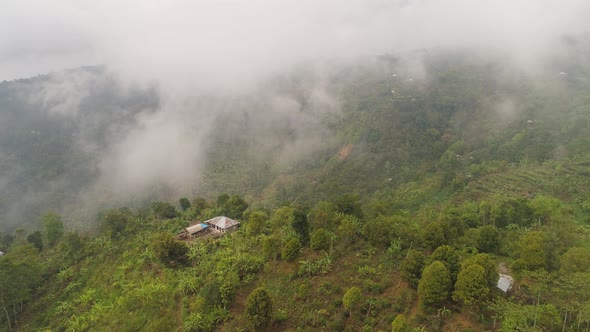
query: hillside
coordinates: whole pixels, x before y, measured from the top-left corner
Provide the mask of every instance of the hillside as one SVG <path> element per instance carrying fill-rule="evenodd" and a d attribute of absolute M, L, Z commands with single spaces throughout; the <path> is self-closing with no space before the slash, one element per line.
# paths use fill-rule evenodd
<path fill-rule="evenodd" d="M 269 82 L 250 96 L 202 96 L 186 107 L 212 109 L 207 129 L 194 123 L 182 139 L 196 144 L 166 146 L 170 163 L 178 161 L 176 154 L 199 157 L 198 169 L 187 168 L 176 183 L 175 173 L 160 177 L 137 191 L 119 192 L 105 177 L 101 157 L 112 156 L 114 140 L 144 124 L 146 114 L 158 114 L 158 91 L 141 87 L 121 95 L 101 68 L 87 68 L 64 74 L 66 83 L 81 75 L 88 93 L 77 101 L 79 112 L 65 116 L 64 100 L 30 103 L 51 77 L 0 83 L 0 175 L 2 227 L 0 267 L 0 324 L 10 330 L 100 331 L 104 330 L 143 331 L 327 330 L 332 331 L 586 331 L 590 325 L 590 216 L 590 82 L 583 66 L 564 62 L 534 77 L 508 72 L 502 66 L 467 54 L 431 54 L 426 59 L 424 76 L 418 76 L 390 55 L 352 65 L 326 68 L 322 76 L 303 69 Z M 203 221 L 221 214 L 241 221 L 240 230 L 223 236 L 206 236 L 182 242 L 172 237 L 195 220 Z M 515 284 L 507 295 L 495 287 L 499 272 L 513 276 Z"/>

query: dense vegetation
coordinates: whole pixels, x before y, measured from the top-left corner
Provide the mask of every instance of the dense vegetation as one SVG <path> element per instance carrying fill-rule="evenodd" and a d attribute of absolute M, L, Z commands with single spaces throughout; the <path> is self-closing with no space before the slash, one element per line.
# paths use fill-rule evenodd
<path fill-rule="evenodd" d="M 415 80 L 398 69 L 395 58 L 383 57 L 376 64 L 343 69 L 330 74 L 329 91 L 342 101 L 342 111 L 320 119 L 331 135 L 303 158 L 291 160 L 287 165 L 277 162 L 277 155 L 290 141 L 289 131 L 265 132 L 232 114 L 240 138 L 213 137 L 199 197 L 113 209 L 100 213 L 94 233 L 64 223 L 58 214 L 46 213 L 39 220 L 39 227 L 2 234 L 0 248 L 7 254 L 0 258 L 0 321 L 7 329 L 72 331 L 101 330 L 198 331 L 269 330 L 518 331 L 587 331 L 590 327 L 590 168 L 590 97 L 585 72 L 579 67 L 575 78 L 557 73 L 532 78 L 516 76 L 502 80 L 497 77 L 499 66 L 457 54 L 433 56 L 427 60 L 428 80 Z M 172 237 L 191 221 L 201 220 L 224 214 L 242 221 L 239 231 L 220 237 L 206 237 L 180 242 Z M 276 83 L 274 89 L 306 99 L 300 88 L 310 78 L 304 75 Z M 511 275 L 516 283 L 507 295 L 496 288 L 498 273 Z M 275 144 L 254 155 L 262 140 L 272 140 Z M 223 114 L 219 123 L 228 123 Z"/>

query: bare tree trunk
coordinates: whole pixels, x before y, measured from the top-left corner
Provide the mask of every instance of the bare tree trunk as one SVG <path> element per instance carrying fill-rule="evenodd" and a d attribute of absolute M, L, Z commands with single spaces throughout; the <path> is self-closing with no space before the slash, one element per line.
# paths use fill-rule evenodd
<path fill-rule="evenodd" d="M 11 320 L 7 309 L 5 303 L 3 299 L 2 300 L 2 306 L 6 315 L 7 320 L 8 324 L 8 329 L 10 330 L 12 328 L 11 324 Z"/>

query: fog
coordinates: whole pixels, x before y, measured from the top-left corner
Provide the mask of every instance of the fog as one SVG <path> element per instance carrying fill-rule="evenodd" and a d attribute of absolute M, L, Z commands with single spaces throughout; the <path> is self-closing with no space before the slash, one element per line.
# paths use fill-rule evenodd
<path fill-rule="evenodd" d="M 331 71 L 339 65 L 370 61 L 377 55 L 392 54 L 400 57 L 403 70 L 416 79 L 428 80 L 421 56 L 433 51 L 468 51 L 503 63 L 506 71 L 517 71 L 527 75 L 560 70 L 551 67 L 556 58 L 573 56 L 571 42 L 590 34 L 590 3 L 586 0 L 510 0 L 488 1 L 456 0 L 358 0 L 342 1 L 288 0 L 282 1 L 260 0 L 171 1 L 4 0 L 0 17 L 0 80 L 10 80 L 87 65 L 103 65 L 106 74 L 123 96 L 135 89 L 154 89 L 158 97 L 157 106 L 134 111 L 129 122 L 109 125 L 108 136 L 98 145 L 92 135 L 93 122 L 80 124 L 80 135 L 74 139 L 76 148 L 94 157 L 97 176 L 93 185 L 82 189 L 81 201 L 94 202 L 98 196 L 119 199 L 144 192 L 156 184 L 164 184 L 172 196 L 197 193 L 211 126 L 223 115 L 248 113 L 261 133 L 279 123 L 294 130 L 294 137 L 275 161 L 283 166 L 308 155 L 330 134 L 320 123 L 321 115 L 339 113 L 340 101 L 325 87 Z M 99 82 L 92 75 L 57 73 L 27 98 L 54 117 L 78 120 L 80 106 Z M 294 95 L 269 88 L 269 83 L 278 76 L 295 74 L 302 66 L 313 70 L 304 90 L 309 100 L 308 112 L 301 113 L 301 101 Z M 502 118 L 510 118 L 515 110 L 513 101 L 507 100 L 496 107 Z M 261 150 L 272 149 L 272 143 L 261 140 Z M 228 135 L 235 135 L 227 123 Z"/>

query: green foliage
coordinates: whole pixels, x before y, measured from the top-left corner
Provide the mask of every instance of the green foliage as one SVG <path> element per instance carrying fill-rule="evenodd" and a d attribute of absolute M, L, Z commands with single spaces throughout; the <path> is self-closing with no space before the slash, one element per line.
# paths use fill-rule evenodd
<path fill-rule="evenodd" d="M 328 231 L 322 228 L 315 230 L 311 235 L 311 240 L 310 245 L 313 250 L 326 250 L 329 248 L 330 244 L 330 237 Z"/>
<path fill-rule="evenodd" d="M 418 285 L 418 293 L 420 297 L 420 301 L 424 306 L 433 307 L 440 307 L 449 298 L 452 287 L 450 276 L 448 271 L 442 262 L 438 261 L 434 261 L 428 266 L 424 270 Z"/>
<path fill-rule="evenodd" d="M 402 263 L 401 268 L 401 276 L 409 285 L 415 289 L 417 288 L 426 262 L 426 257 L 419 251 L 412 249 L 408 251 L 408 252 L 406 257 Z"/>
<path fill-rule="evenodd" d="M 226 275 L 222 277 L 223 280 L 219 288 L 220 298 L 221 296 L 221 301 L 224 307 L 225 308 L 229 307 L 233 301 L 235 297 L 236 293 L 240 286 L 240 279 L 238 274 L 234 271 L 229 271 Z"/>
<path fill-rule="evenodd" d="M 544 223 L 550 220 L 559 214 L 559 210 L 561 206 L 561 203 L 558 199 L 544 195 L 536 195 L 529 203 L 533 211 L 534 216 L 539 223 Z"/>
<path fill-rule="evenodd" d="M 187 265 L 189 264 L 188 254 L 189 250 L 186 244 L 182 242 L 175 240 L 173 236 L 167 233 L 159 233 L 153 237 L 152 242 L 152 247 L 154 251 L 160 260 L 166 265 L 175 266 L 176 264 Z"/>
<path fill-rule="evenodd" d="M 561 270 L 568 273 L 583 272 L 590 272 L 590 249 L 585 247 L 572 247 L 565 253 L 561 256 L 560 260 L 561 266 Z"/>
<path fill-rule="evenodd" d="M 27 236 L 27 242 L 31 243 L 34 246 L 39 250 L 42 250 L 43 248 L 43 236 L 41 232 L 39 231 L 35 231 Z"/>
<path fill-rule="evenodd" d="M 454 284 L 457 279 L 457 276 L 461 267 L 460 262 L 461 258 L 458 253 L 454 248 L 447 245 L 445 245 L 437 248 L 432 254 L 429 258 L 429 264 L 435 261 L 439 261 L 444 264 L 447 269 L 451 280 L 451 284 Z"/>
<path fill-rule="evenodd" d="M 12 250 L 6 257 L 0 257 L 0 313 L 1 320 L 5 323 L 7 328 L 11 329 L 17 318 L 16 316 L 23 308 L 22 304 L 32 299 L 34 289 L 38 286 L 41 281 L 41 270 L 39 269 L 37 251 L 30 245 L 19 245 Z"/>
<path fill-rule="evenodd" d="M 477 239 L 477 247 L 480 252 L 495 253 L 499 251 L 500 245 L 500 235 L 498 230 L 494 227 L 490 225 L 486 225 L 479 229 L 479 235 Z"/>
<path fill-rule="evenodd" d="M 114 239 L 118 239 L 125 236 L 126 232 L 129 231 L 133 222 L 133 218 L 130 211 L 126 209 L 111 209 L 102 214 L 100 218 L 100 232 Z"/>
<path fill-rule="evenodd" d="M 411 326 L 408 323 L 404 314 L 398 314 L 391 324 L 392 332 L 411 332 L 412 330 Z"/>
<path fill-rule="evenodd" d="M 225 193 L 218 196 L 216 202 L 218 208 L 223 208 L 230 198 L 228 194 Z"/>
<path fill-rule="evenodd" d="M 393 235 L 394 230 L 396 227 L 395 222 L 393 218 L 389 218 L 382 216 L 377 216 L 374 220 L 370 220 L 364 223 L 363 233 L 368 242 L 373 245 L 379 248 L 386 248 L 391 242 Z"/>
<path fill-rule="evenodd" d="M 494 222 L 495 220 L 495 226 L 500 227 L 505 227 L 511 224 L 522 226 L 529 226 L 534 220 L 533 210 L 530 207 L 527 201 L 523 198 L 519 198 L 517 199 L 511 199 L 505 200 L 499 204 L 495 213 Z"/>
<path fill-rule="evenodd" d="M 207 202 L 204 198 L 198 197 L 194 199 L 192 203 L 192 208 L 195 214 L 199 214 L 204 210 L 209 207 L 208 203 Z"/>
<path fill-rule="evenodd" d="M 176 217 L 177 216 L 177 212 L 174 206 L 171 204 L 167 202 L 163 202 L 155 201 L 156 202 L 152 202 L 151 207 L 153 213 L 157 218 L 164 219 L 171 219 Z"/>
<path fill-rule="evenodd" d="M 245 210 L 246 212 L 248 205 L 242 197 L 238 195 L 233 195 L 227 199 L 225 194 L 218 197 L 217 201 L 221 214 L 229 217 L 235 219 L 241 219 Z"/>
<path fill-rule="evenodd" d="M 262 248 L 264 256 L 265 257 L 270 260 L 274 260 L 280 256 L 281 252 L 281 243 L 279 239 L 275 236 L 266 236 L 262 241 Z"/>
<path fill-rule="evenodd" d="M 326 274 L 330 272 L 332 268 L 332 258 L 326 254 L 324 257 L 314 260 L 310 260 L 300 261 L 300 266 L 298 271 L 299 275 L 304 275 L 311 276 L 321 274 Z"/>
<path fill-rule="evenodd" d="M 266 222 L 268 218 L 265 212 L 261 211 L 254 211 L 248 215 L 248 219 L 246 225 L 246 233 L 249 235 L 255 235 L 260 234 L 263 230 L 265 226 Z"/>
<path fill-rule="evenodd" d="M 552 249 L 547 244 L 543 233 L 537 231 L 527 233 L 520 238 L 519 245 L 520 260 L 524 262 L 524 266 L 527 270 L 548 269 L 549 266 L 548 261 Z"/>
<path fill-rule="evenodd" d="M 272 300 L 266 289 L 261 287 L 252 291 L 248 296 L 246 303 L 244 314 L 249 324 L 256 330 L 263 328 L 269 323 L 272 317 L 273 309 L 273 305 Z"/>
<path fill-rule="evenodd" d="M 420 234 L 423 241 L 429 249 L 434 250 L 439 247 L 446 243 L 445 234 L 442 223 L 438 222 L 430 222 L 423 227 Z"/>
<path fill-rule="evenodd" d="M 334 218 L 336 214 L 336 207 L 333 203 L 324 201 L 319 201 L 310 211 L 309 216 L 309 220 L 311 224 L 316 228 L 324 228 L 329 229 Z"/>
<path fill-rule="evenodd" d="M 475 264 L 480 266 L 484 268 L 486 282 L 488 287 L 491 288 L 496 287 L 499 276 L 496 268 L 496 264 L 494 260 L 491 255 L 482 253 L 483 254 L 476 254 L 475 256 L 468 259 L 463 262 L 462 269 L 465 269 L 471 265 Z"/>
<path fill-rule="evenodd" d="M 486 272 L 484 268 L 477 264 L 471 264 L 462 269 L 457 278 L 455 285 L 453 295 L 453 300 L 460 302 L 467 306 L 474 305 L 481 305 L 488 295 L 490 291 L 486 277 Z"/>
<path fill-rule="evenodd" d="M 352 215 L 358 218 L 363 218 L 363 213 L 360 201 L 360 197 L 356 194 L 347 193 L 341 196 L 334 202 L 337 212 L 345 214 Z"/>
<path fill-rule="evenodd" d="M 573 77 L 541 78 L 543 83 L 519 80 L 508 83 L 495 79 L 495 64 L 432 54 L 425 58 L 430 88 L 390 74 L 399 68 L 391 56 L 377 66 L 345 68 L 326 80 L 329 93 L 341 103 L 341 112 L 315 112 L 311 82 L 305 73 L 271 82 L 269 92 L 296 99 L 311 125 L 304 135 L 275 112 L 260 113 L 264 123 L 248 120 L 249 108 L 265 112 L 265 98 L 241 98 L 244 114 L 222 114 L 212 127 L 199 194 L 207 198 L 227 190 L 242 193 L 255 208 L 275 209 L 267 222 L 240 197 L 224 195 L 210 204 L 197 197 L 181 215 L 166 206 L 158 212 L 143 207 L 126 217 L 114 213 L 112 221 L 99 226 L 100 236 L 87 238 L 65 232 L 50 249 L 43 229 L 43 247 L 33 235 L 29 242 L 44 250 L 42 260 L 33 245 L 24 246 L 25 231 L 0 234 L 0 274 L 26 263 L 44 276 L 23 298 L 25 311 L 19 316 L 17 330 L 88 330 L 163 331 L 182 328 L 186 331 L 239 330 L 247 326 L 245 316 L 235 315 L 252 283 L 267 285 L 278 309 L 272 330 L 387 330 L 398 313 L 405 313 L 422 330 L 482 330 L 500 328 L 511 331 L 579 331 L 590 322 L 587 252 L 589 197 L 588 163 L 589 129 L 588 83 Z M 0 83 L 0 117 L 4 120 L 28 115 L 32 120 L 13 126 L 0 121 L 0 148 L 10 160 L 0 157 L 1 174 L 20 174 L 18 181 L 8 182 L 0 198 L 0 223 L 4 226 L 38 219 L 38 214 L 51 208 L 17 201 L 29 192 L 51 192 L 42 182 L 55 184 L 57 179 L 72 179 L 72 184 L 47 196 L 57 205 L 68 206 L 85 183 L 93 183 L 94 156 L 84 157 L 70 144 L 77 119 L 39 118 L 37 110 L 15 108 L 9 91 L 26 91 L 29 82 Z M 452 245 L 463 258 L 454 296 L 466 306 L 452 306 L 457 315 L 448 316 L 448 310 L 415 312 L 416 292 L 398 283 L 400 274 L 413 287 L 419 286 L 425 260 L 420 251 L 432 254 L 453 276 L 457 266 L 456 253 L 444 244 Z M 173 256 L 184 257 L 182 243 L 166 240 L 156 246 L 159 232 L 175 233 L 193 219 L 203 220 L 222 214 L 240 217 L 245 230 L 222 236 L 203 236 L 190 242 L 190 267 L 167 269 Z M 519 286 L 504 302 L 504 310 L 493 318 L 488 302 L 475 317 L 466 303 L 482 303 L 482 267 L 490 293 L 497 280 L 495 257 L 475 251 L 495 253 L 500 262 L 516 261 L 511 272 Z M 111 93 L 100 93 L 101 112 L 87 112 L 93 101 L 83 100 L 82 119 L 99 125 L 96 133 L 102 141 L 111 126 L 93 121 L 95 113 L 108 120 L 122 106 L 109 103 Z M 325 133 L 307 156 L 276 163 L 300 137 Z M 294 248 L 296 264 L 273 261 L 294 237 L 305 243 L 308 230 L 312 249 L 330 251 L 326 254 Z M 354 284 L 376 298 L 362 298 L 349 320 L 341 309 L 344 291 Z M 506 98 L 517 101 L 523 110 L 508 121 L 501 121 L 488 109 Z M 130 125 L 136 118 L 134 111 L 157 106 L 157 101 L 143 103 L 144 95 L 125 102 Z M 0 330 L 15 322 L 21 302 L 7 303 L 8 315 L 0 306 Z M 296 213 L 303 206 L 310 206 L 308 225 L 296 232 Z M 81 223 L 88 219 L 82 215 L 67 215 L 73 229 L 95 235 Z M 12 217 L 17 202 L 26 207 L 28 217 Z M 156 184 L 143 197 L 165 197 Z M 228 136 L 224 127 L 231 122 L 239 137 Z M 547 95 L 543 89 L 560 85 L 559 93 Z M 133 206 L 148 204 L 129 197 Z M 576 72 L 583 76 L 587 70 L 573 66 Z M 562 270 L 556 273 L 558 253 Z M 27 128 L 44 133 L 32 136 Z"/>
<path fill-rule="evenodd" d="M 351 317 L 354 309 L 357 309 L 361 302 L 363 296 L 361 290 L 357 287 L 351 287 L 344 295 L 342 301 L 344 308 L 348 310 Z"/>
<path fill-rule="evenodd" d="M 50 212 L 42 216 L 41 223 L 43 227 L 44 247 L 50 248 L 56 245 L 63 235 L 64 231 L 64 226 L 60 216 L 54 213 Z"/>
<path fill-rule="evenodd" d="M 184 197 L 179 199 L 179 203 L 182 211 L 186 211 L 191 208 L 191 205 L 189 199 Z"/>
<path fill-rule="evenodd" d="M 502 302 L 497 306 L 502 316 L 502 324 L 499 330 L 503 332 L 514 331 L 533 331 L 537 330 L 544 331 L 560 331 L 562 327 L 562 321 L 561 316 L 556 307 L 550 304 L 528 305 L 522 305 Z"/>
<path fill-rule="evenodd" d="M 299 240 L 295 237 L 288 239 L 282 250 L 281 256 L 282 260 L 288 261 L 292 261 L 296 259 L 298 256 L 301 250 L 301 244 Z"/>
<path fill-rule="evenodd" d="M 362 238 L 361 235 L 362 225 L 361 221 L 356 217 L 352 215 L 340 215 L 341 220 L 337 230 L 337 236 L 339 240 L 339 244 L 342 250 L 348 250 L 357 243 L 357 246 Z"/>
<path fill-rule="evenodd" d="M 307 245 L 309 242 L 309 225 L 306 214 L 301 211 L 295 211 L 293 221 L 291 225 L 297 234 L 299 238 L 302 245 Z"/>

